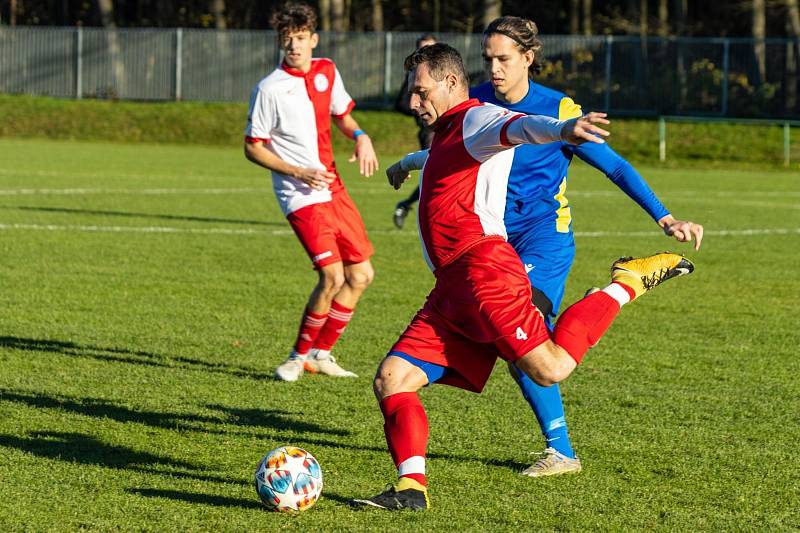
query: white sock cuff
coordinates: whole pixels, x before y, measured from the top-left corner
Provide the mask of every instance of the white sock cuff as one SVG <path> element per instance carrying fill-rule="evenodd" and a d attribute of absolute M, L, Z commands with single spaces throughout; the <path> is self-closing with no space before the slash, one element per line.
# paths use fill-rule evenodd
<path fill-rule="evenodd" d="M 421 456 L 412 456 L 401 463 L 398 467 L 398 472 L 400 476 L 411 474 L 425 474 L 425 458 Z"/>
<path fill-rule="evenodd" d="M 610 296 L 619 303 L 620 307 L 630 302 L 630 296 L 626 289 L 617 283 L 613 283 L 601 290 Z"/>

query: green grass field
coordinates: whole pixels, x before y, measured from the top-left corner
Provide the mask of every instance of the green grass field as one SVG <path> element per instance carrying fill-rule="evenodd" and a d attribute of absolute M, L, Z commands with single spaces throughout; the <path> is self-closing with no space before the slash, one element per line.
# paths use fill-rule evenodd
<path fill-rule="evenodd" d="M 399 197 L 379 175 L 368 180 L 355 175 L 343 152 L 340 166 L 375 243 L 376 279 L 335 351 L 341 363 L 362 376 L 354 381 L 308 376 L 293 385 L 272 381 L 272 370 L 287 354 L 315 275 L 278 209 L 266 174 L 243 160 L 240 149 L 7 139 L 0 143 L 0 531 L 131 530 L 196 531 L 293 530 L 409 531 L 560 530 L 795 530 L 800 528 L 800 394 L 797 315 L 800 304 L 800 174 L 769 171 L 641 169 L 673 213 L 706 224 L 706 237 L 700 253 L 668 241 L 634 204 L 597 172 L 579 163 L 573 166 L 570 195 L 579 251 L 564 301 L 573 302 L 589 286 L 605 283 L 610 262 L 621 254 L 643 254 L 670 248 L 688 253 L 698 267 L 691 277 L 672 281 L 623 310 L 617 323 L 562 387 L 573 439 L 585 469 L 575 476 L 536 480 L 516 475 L 543 446 L 530 411 L 500 364 L 482 396 L 438 385 L 421 392 L 431 423 L 429 471 L 433 509 L 427 513 L 355 512 L 344 504 L 348 498 L 375 494 L 394 478 L 394 469 L 385 447 L 381 418 L 370 389 L 376 365 L 432 287 L 414 229 L 398 231 L 391 226 L 390 210 Z M 260 455 L 284 443 L 308 448 L 320 460 L 325 478 L 324 496 L 312 510 L 295 517 L 262 511 L 250 481 Z"/>

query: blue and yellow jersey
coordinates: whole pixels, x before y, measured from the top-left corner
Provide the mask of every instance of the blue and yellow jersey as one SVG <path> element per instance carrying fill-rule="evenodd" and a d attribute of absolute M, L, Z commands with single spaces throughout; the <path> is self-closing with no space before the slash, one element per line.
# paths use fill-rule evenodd
<path fill-rule="evenodd" d="M 567 173 L 572 157 L 576 155 L 605 174 L 631 198 L 639 204 L 654 220 L 658 220 L 669 213 L 635 169 L 606 144 L 587 143 L 577 146 L 556 142 L 542 145 L 521 145 L 515 148 L 515 153 L 509 178 L 505 217 L 505 224 L 511 241 L 512 236 L 534 226 L 540 231 L 548 227 L 556 233 L 570 233 L 572 219 L 567 197 Z M 507 104 L 496 99 L 491 83 L 485 83 L 470 89 L 470 96 L 517 112 L 542 115 L 564 120 L 582 115 L 581 107 L 564 94 L 529 81 L 529 91 L 522 100 L 514 104 Z"/>

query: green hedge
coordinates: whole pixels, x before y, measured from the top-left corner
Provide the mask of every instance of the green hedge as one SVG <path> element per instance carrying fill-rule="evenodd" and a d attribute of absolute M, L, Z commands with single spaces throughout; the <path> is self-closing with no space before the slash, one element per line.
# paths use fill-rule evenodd
<path fill-rule="evenodd" d="M 0 95 L 0 136 L 5 137 L 94 140 L 118 142 L 183 143 L 237 146 L 241 144 L 247 109 L 246 104 L 192 103 L 149 103 L 102 100 L 77 100 L 40 97 Z M 712 123 L 671 123 L 667 125 L 668 166 L 714 166 L 781 167 L 783 162 L 782 132 L 779 127 Z M 396 155 L 417 149 L 415 124 L 412 119 L 389 111 L 355 111 L 354 116 L 373 139 L 379 154 Z M 611 144 L 625 157 L 635 163 L 658 164 L 658 137 L 656 120 L 614 119 Z M 800 134 L 794 133 L 795 142 L 792 148 L 792 168 L 800 168 Z M 348 139 L 334 132 L 334 150 L 349 151 L 352 145 Z"/>

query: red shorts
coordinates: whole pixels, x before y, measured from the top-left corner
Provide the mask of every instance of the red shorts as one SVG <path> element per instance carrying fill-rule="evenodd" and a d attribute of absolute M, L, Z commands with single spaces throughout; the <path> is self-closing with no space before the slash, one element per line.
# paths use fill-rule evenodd
<path fill-rule="evenodd" d="M 421 360 L 446 367 L 448 371 L 439 382 L 476 392 L 483 390 L 498 357 L 514 362 L 550 338 L 541 313 L 532 303 L 530 283 L 520 259 L 509 243 L 498 239 L 486 239 L 437 273 L 436 284 L 422 308 L 389 352 L 399 352 Z"/>
<path fill-rule="evenodd" d="M 354 264 L 364 262 L 373 255 L 374 250 L 367 236 L 366 230 L 358 210 L 344 188 L 332 194 L 332 201 L 309 205 L 289 214 L 287 219 L 316 268 L 339 262 Z"/>

